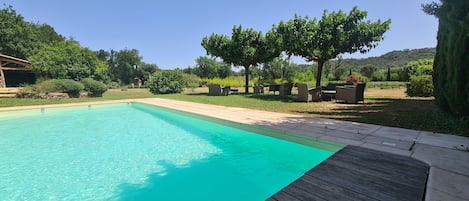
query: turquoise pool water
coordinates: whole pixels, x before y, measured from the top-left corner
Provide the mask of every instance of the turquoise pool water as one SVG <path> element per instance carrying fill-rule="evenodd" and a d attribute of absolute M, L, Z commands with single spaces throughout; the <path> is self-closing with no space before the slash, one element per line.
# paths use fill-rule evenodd
<path fill-rule="evenodd" d="M 290 183 L 333 154 L 332 152 L 277 139 L 187 116 L 143 104 L 129 104 L 101 105 L 60 108 L 52 108 L 6 112 L 0 112 L 0 199 L 5 200 L 247 200 L 264 200 Z"/>

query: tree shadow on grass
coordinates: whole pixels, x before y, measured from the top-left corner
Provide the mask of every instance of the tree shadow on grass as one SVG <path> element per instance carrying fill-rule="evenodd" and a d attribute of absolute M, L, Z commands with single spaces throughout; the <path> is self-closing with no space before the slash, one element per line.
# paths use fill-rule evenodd
<path fill-rule="evenodd" d="M 184 95 L 195 96 L 200 96 L 204 95 L 208 96 L 208 93 L 204 92 L 199 92 L 201 93 L 188 93 Z"/>
<path fill-rule="evenodd" d="M 441 111 L 435 104 L 435 100 L 425 99 L 403 99 L 381 98 L 367 100 L 362 104 L 352 104 L 336 103 L 333 108 L 325 111 L 318 111 L 313 109 L 309 110 L 295 110 L 291 112 L 325 118 L 365 123 L 405 128 L 435 132 L 439 132 L 463 135 L 468 135 L 469 131 L 469 119 L 455 117 Z"/>
<path fill-rule="evenodd" d="M 247 97 L 249 98 L 256 99 L 266 101 L 276 101 L 288 103 L 293 102 L 297 102 L 298 95 L 293 95 L 281 96 L 277 94 L 272 94 L 254 95 L 253 94 L 250 96 Z"/>

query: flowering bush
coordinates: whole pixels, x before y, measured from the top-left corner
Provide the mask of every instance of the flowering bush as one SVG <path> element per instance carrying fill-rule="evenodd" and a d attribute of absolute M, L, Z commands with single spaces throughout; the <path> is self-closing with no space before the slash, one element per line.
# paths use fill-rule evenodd
<path fill-rule="evenodd" d="M 360 77 L 354 74 L 351 74 L 351 75 L 347 77 L 346 83 L 349 84 L 355 84 L 359 82 L 360 78 Z"/>

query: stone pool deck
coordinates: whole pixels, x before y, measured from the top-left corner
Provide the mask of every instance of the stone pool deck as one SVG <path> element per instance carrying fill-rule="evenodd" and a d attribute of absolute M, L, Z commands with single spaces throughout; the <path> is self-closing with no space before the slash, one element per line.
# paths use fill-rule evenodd
<path fill-rule="evenodd" d="M 422 161 L 430 166 L 425 195 L 425 200 L 443 200 L 447 201 L 458 200 L 469 200 L 469 150 L 469 138 L 465 137 L 398 128 L 326 119 L 305 117 L 297 115 L 271 112 L 240 108 L 220 106 L 188 102 L 156 98 L 141 99 L 112 101 L 56 105 L 19 107 L 11 108 L 0 108 L 0 110 L 25 109 L 63 106 L 68 105 L 78 105 L 129 102 L 140 102 L 184 111 L 208 116 L 240 123 L 255 125 L 297 134 L 316 139 L 326 140 L 340 143 L 399 155 Z"/>

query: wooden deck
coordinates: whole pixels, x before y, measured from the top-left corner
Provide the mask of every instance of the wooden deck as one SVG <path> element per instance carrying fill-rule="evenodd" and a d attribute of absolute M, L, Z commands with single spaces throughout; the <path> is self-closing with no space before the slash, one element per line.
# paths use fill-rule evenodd
<path fill-rule="evenodd" d="M 309 171 L 300 178 L 269 198 L 268 201 L 287 201 L 310 200 L 408 200 L 414 201 L 419 200 L 424 200 L 425 190 L 429 166 L 422 162 L 406 157 L 353 146 L 347 146 L 319 165 Z"/>

